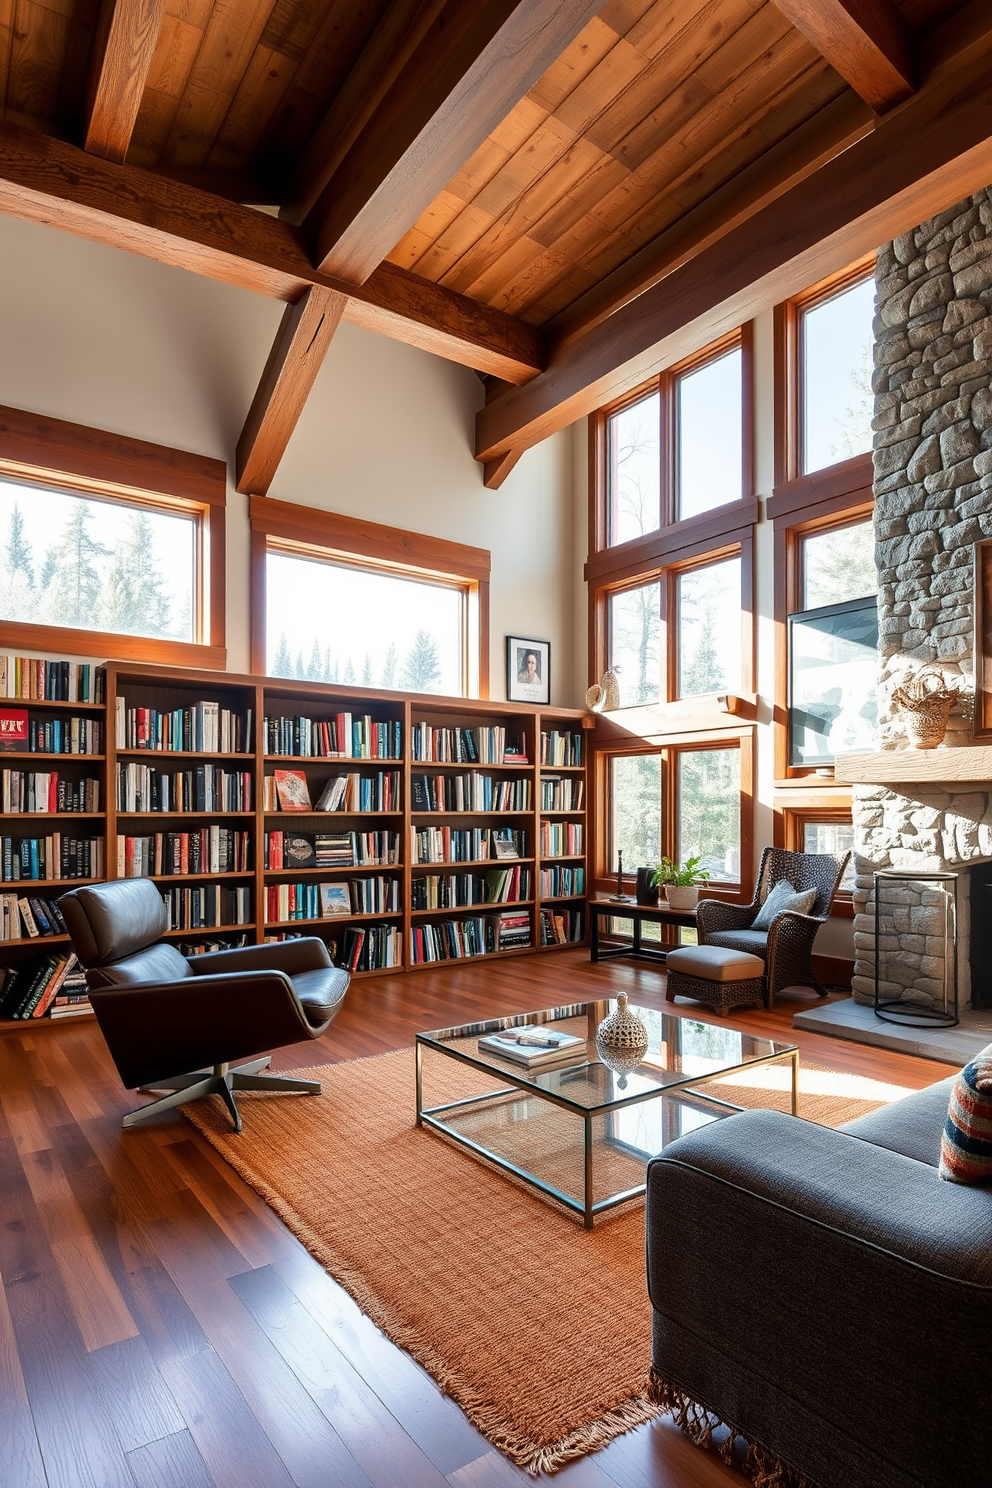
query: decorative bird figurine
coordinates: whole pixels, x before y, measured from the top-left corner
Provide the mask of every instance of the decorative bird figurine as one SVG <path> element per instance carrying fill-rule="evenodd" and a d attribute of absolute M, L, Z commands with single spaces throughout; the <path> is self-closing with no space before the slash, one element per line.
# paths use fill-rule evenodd
<path fill-rule="evenodd" d="M 585 696 L 585 704 L 591 711 L 600 712 L 616 710 L 620 707 L 620 692 L 617 678 L 620 668 L 616 666 L 605 671 L 600 683 L 590 687 Z"/>

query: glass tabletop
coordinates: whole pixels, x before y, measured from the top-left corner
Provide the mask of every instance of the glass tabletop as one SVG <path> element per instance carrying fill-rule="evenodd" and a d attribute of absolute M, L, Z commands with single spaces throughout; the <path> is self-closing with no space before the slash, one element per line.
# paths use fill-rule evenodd
<path fill-rule="evenodd" d="M 423 1048 L 433 1048 L 482 1070 L 498 1074 L 585 1114 L 632 1105 L 704 1079 L 792 1053 L 797 1045 L 757 1037 L 745 1032 L 639 1006 L 628 1008 L 646 1025 L 650 1045 L 635 1070 L 610 1069 L 596 1049 L 595 1035 L 599 1023 L 616 1009 L 615 1001 L 603 999 L 509 1017 L 497 1018 L 417 1034 L 417 1043 Z M 557 1068 L 532 1070 L 479 1048 L 479 1037 L 527 1025 L 549 1027 L 585 1038 L 586 1048 L 574 1062 Z"/>

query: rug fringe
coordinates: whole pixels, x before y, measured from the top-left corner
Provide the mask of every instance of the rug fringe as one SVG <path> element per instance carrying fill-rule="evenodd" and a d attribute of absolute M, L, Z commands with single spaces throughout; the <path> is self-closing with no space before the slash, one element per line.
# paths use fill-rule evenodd
<path fill-rule="evenodd" d="M 732 1423 L 725 1421 L 661 1374 L 652 1364 L 645 1393 L 648 1400 L 665 1413 L 670 1413 L 678 1426 L 694 1444 L 705 1450 L 714 1450 L 727 1465 L 740 1471 L 750 1480 L 754 1488 L 817 1488 L 816 1484 L 790 1468 L 760 1443 L 753 1440 Z M 724 1427 L 729 1433 L 720 1443 L 713 1442 L 714 1432 Z"/>

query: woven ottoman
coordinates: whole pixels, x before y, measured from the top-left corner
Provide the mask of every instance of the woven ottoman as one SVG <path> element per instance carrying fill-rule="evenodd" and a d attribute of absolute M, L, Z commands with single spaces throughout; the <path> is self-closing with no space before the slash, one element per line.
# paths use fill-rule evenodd
<path fill-rule="evenodd" d="M 668 953 L 666 967 L 668 976 L 666 997 L 671 1001 L 677 996 L 684 996 L 712 1006 L 722 1017 L 734 1006 L 765 1006 L 765 965 L 761 958 L 748 953 L 713 945 L 679 947 Z"/>

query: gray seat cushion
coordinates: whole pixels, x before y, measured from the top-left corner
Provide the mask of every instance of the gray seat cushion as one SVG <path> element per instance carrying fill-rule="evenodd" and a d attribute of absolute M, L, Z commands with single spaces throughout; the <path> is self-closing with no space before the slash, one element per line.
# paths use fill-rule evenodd
<path fill-rule="evenodd" d="M 939 1165 L 942 1132 L 947 1117 L 950 1095 L 955 1079 L 951 1077 L 881 1108 L 842 1126 L 840 1130 L 935 1168 Z"/>
<path fill-rule="evenodd" d="M 760 957 L 764 962 L 767 958 L 767 931 L 755 931 L 751 929 L 740 929 L 716 932 L 706 936 L 706 945 L 718 946 L 741 951 Z"/>
<path fill-rule="evenodd" d="M 293 974 L 291 980 L 310 1024 L 315 1027 L 334 1016 L 343 1000 L 349 984 L 349 973 L 341 968 L 327 967 Z"/>

